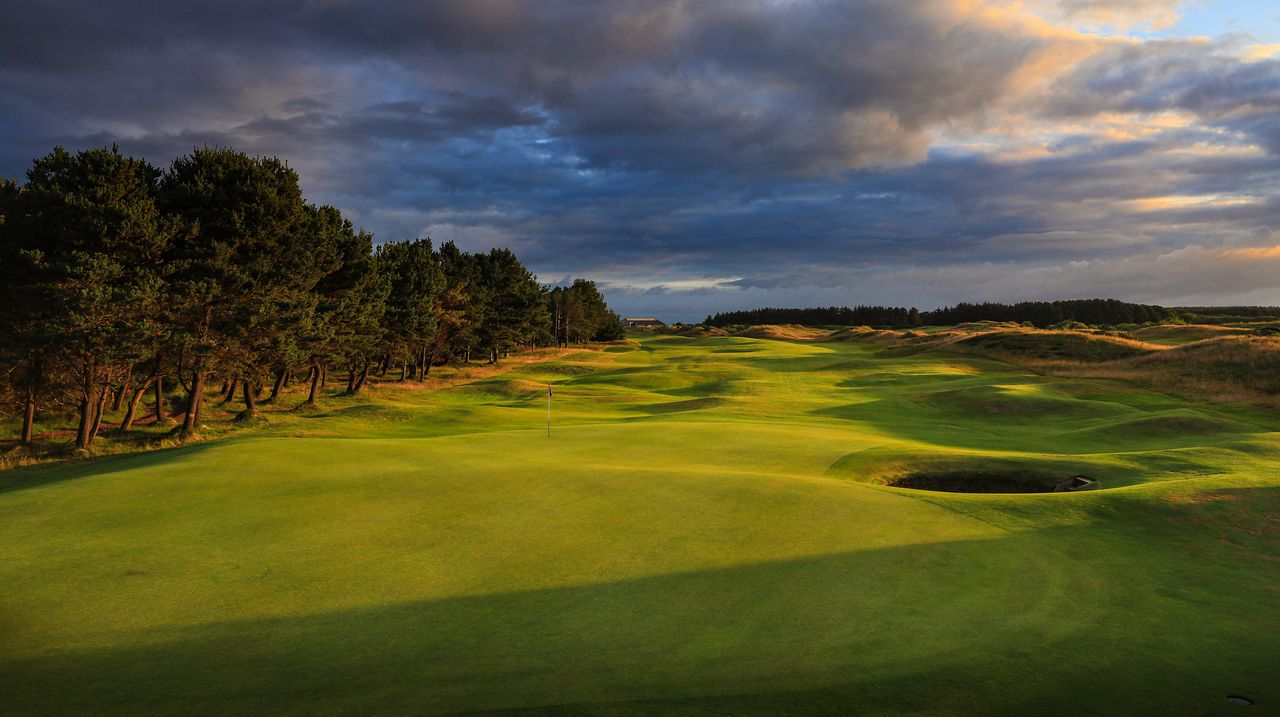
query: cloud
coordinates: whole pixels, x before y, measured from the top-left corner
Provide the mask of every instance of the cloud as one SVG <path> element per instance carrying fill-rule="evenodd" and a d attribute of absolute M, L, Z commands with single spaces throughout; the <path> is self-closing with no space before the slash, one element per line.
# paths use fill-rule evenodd
<path fill-rule="evenodd" d="M 1280 60 L 1254 53 L 1249 46 L 1233 38 L 1220 42 L 1177 39 L 1113 44 L 1067 71 L 1049 90 L 1045 99 L 1046 113 L 1084 118 L 1104 112 L 1141 115 L 1173 111 L 1189 112 L 1206 125 L 1244 134 L 1276 153 L 1280 149 Z"/>
<path fill-rule="evenodd" d="M 339 103 L 310 99 L 321 94 L 346 99 L 346 111 L 374 105 L 374 98 L 400 94 L 387 108 L 466 117 L 461 106 L 432 109 L 419 104 L 448 96 L 493 128 L 526 123 L 524 108 L 535 108 L 554 119 L 547 132 L 590 168 L 700 172 L 714 169 L 765 174 L 821 171 L 911 163 L 924 159 L 930 127 L 970 116 L 1001 97 L 1005 84 L 1048 43 L 974 9 L 971 2 L 918 0 L 818 1 L 789 3 L 731 0 L 601 3 L 568 1 L 440 0 L 380 4 L 378 13 L 348 2 L 232 4 L 217 12 L 181 4 L 136 3 L 132 12 L 81 4 L 29 4 L 18 8 L 4 36 L 10 92 L 47 108 L 68 110 L 60 124 L 66 128 L 178 132 L 201 129 L 262 131 L 275 117 L 236 123 L 250 113 L 297 112 L 305 101 L 314 113 Z M 30 29 L 61 26 L 56 37 Z"/>
<path fill-rule="evenodd" d="M 1059 0 L 1058 7 L 1065 19 L 1121 28 L 1140 26 L 1150 29 L 1162 29 L 1174 24 L 1179 19 L 1179 10 L 1183 0 Z"/>
<path fill-rule="evenodd" d="M 1207 275 L 1167 271 L 1123 281 L 1115 271 L 1144 272 L 1197 260 L 1232 267 L 1229 251 L 1262 245 L 1280 225 L 1280 58 L 1246 38 L 1152 40 L 1086 33 L 1103 25 L 1120 31 L 1166 26 L 1180 6 L 1172 0 L 655 0 L 446 0 L 365 4 L 339 0 L 193 2 L 54 0 L 8 7 L 0 45 L 0 174 L 16 175 L 57 142 L 77 148 L 112 142 L 159 164 L 206 142 L 284 157 L 301 173 L 309 197 L 334 204 L 385 240 L 427 235 L 475 249 L 509 244 L 543 277 L 600 277 L 623 310 L 693 318 L 729 304 L 888 301 L 925 305 L 965 298 L 1004 299 L 1106 290 L 1124 298 L 1230 295 L 1236 289 Z"/>

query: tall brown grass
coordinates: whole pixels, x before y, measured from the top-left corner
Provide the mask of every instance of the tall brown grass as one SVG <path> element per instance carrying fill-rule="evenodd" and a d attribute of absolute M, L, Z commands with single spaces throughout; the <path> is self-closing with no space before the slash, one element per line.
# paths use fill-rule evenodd
<path fill-rule="evenodd" d="M 1109 361 L 1089 362 L 1067 359 L 1014 361 L 1039 372 L 1057 376 L 1114 379 L 1194 399 L 1223 403 L 1241 403 L 1280 408 L 1280 338 L 1256 336 L 1226 336 L 1221 338 L 1213 338 Z"/>

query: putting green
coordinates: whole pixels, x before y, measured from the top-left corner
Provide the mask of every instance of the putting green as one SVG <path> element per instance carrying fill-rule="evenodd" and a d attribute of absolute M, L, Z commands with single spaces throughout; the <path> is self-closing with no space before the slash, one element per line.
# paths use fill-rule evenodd
<path fill-rule="evenodd" d="M 165 450 L 0 473 L 0 700 L 6 714 L 612 714 L 900 714 L 931 715 L 1232 714 L 1280 709 L 1280 418 L 1246 409 L 1199 405 L 1114 382 L 1046 378 L 994 361 L 941 355 L 886 358 L 861 345 L 666 336 L 522 365 L 474 383 L 416 394 L 384 384 L 362 399 L 328 398 L 323 414 L 274 413 L 258 434 Z M 879 485 L 888 476 L 916 470 L 980 470 L 987 465 L 1091 476 L 1103 489 L 1063 494 L 995 495 L 910 491 Z M 545 390 L 555 384 L 553 434 L 545 435 Z M 1252 709 L 1229 703 L 1228 694 L 1249 697 Z"/>

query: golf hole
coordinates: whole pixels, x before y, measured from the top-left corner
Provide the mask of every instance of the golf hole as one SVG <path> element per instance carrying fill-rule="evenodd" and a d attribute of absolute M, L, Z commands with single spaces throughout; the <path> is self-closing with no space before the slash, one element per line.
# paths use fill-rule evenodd
<path fill-rule="evenodd" d="M 1084 475 L 1059 476 L 1013 472 L 987 472 L 970 470 L 914 472 L 891 480 L 887 484 L 899 488 L 940 492 L 1009 494 L 1070 492 L 1098 488 L 1098 482 Z"/>
<path fill-rule="evenodd" d="M 1244 696 L 1236 695 L 1227 695 L 1226 700 L 1230 703 L 1243 706 L 1250 706 L 1254 705 L 1254 701 Z"/>

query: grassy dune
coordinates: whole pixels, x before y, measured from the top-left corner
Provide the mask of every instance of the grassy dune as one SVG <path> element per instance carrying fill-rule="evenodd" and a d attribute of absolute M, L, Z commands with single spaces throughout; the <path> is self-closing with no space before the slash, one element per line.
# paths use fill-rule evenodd
<path fill-rule="evenodd" d="M 1135 337 L 1141 340 L 1153 343 L 1177 346 L 1201 340 L 1232 336 L 1247 335 L 1251 333 L 1250 329 L 1213 325 L 1192 325 L 1158 325 L 1137 329 L 1132 332 Z"/>
<path fill-rule="evenodd" d="M 321 414 L 277 414 L 255 433 L 178 448 L 0 473 L 0 701 L 8 714 L 730 714 L 1101 715 L 1238 713 L 1226 695 L 1248 695 L 1262 714 L 1280 707 L 1280 417 L 1259 409 L 1197 403 L 1106 379 L 1049 377 L 981 356 L 896 352 L 881 341 L 790 341 L 732 336 L 646 336 L 624 346 L 568 353 L 416 392 L 384 386 L 360 400 L 329 399 Z M 909 491 L 884 484 L 918 470 L 978 475 L 993 470 L 1089 475 L 1102 489 L 1062 494 L 995 495 Z M 553 435 L 545 433 L 545 384 L 555 385 Z"/>

